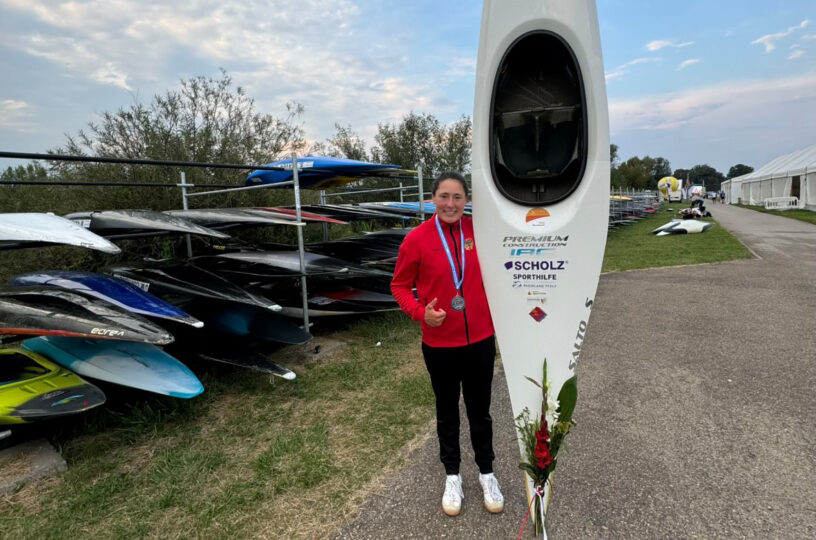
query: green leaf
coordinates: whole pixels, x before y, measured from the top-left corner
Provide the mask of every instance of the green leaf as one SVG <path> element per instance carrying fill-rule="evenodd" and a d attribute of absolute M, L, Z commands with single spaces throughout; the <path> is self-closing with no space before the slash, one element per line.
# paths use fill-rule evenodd
<path fill-rule="evenodd" d="M 570 422 L 577 402 L 577 377 L 573 376 L 565 382 L 559 392 L 558 399 L 559 406 L 557 411 L 559 414 L 559 421 L 564 422 Z"/>
<path fill-rule="evenodd" d="M 542 386 L 541 384 L 542 389 L 546 388 L 547 380 L 547 361 L 545 357 L 543 364 L 543 369 L 542 367 L 543 372 L 542 377 Z"/>
<path fill-rule="evenodd" d="M 519 468 L 529 473 L 531 477 L 535 478 L 535 477 L 538 472 L 538 470 L 531 464 L 526 462 L 522 462 L 520 463 L 519 464 Z"/>
<path fill-rule="evenodd" d="M 525 376 L 525 379 L 532 383 L 539 388 L 542 388 L 541 383 L 540 385 L 537 381 L 530 377 L 529 376 Z"/>

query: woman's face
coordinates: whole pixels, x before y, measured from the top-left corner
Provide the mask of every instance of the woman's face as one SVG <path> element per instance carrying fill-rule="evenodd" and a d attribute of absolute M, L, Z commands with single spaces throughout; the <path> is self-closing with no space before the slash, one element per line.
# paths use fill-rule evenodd
<path fill-rule="evenodd" d="M 451 179 L 446 179 L 440 183 L 436 192 L 432 197 L 432 201 L 436 208 L 436 213 L 441 221 L 452 225 L 462 217 L 467 200 L 464 188 L 459 181 Z"/>

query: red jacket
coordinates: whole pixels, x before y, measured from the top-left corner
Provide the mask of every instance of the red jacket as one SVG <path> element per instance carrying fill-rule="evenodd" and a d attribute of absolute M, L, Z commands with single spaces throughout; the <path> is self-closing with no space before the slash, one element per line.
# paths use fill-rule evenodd
<path fill-rule="evenodd" d="M 458 263 L 461 255 L 459 227 L 463 227 L 465 243 L 465 275 L 462 287 L 465 304 L 465 311 L 456 311 L 449 305 L 457 292 L 454 285 L 450 264 L 439 237 L 434 217 L 413 229 L 406 237 L 401 245 L 391 285 L 392 294 L 402 309 L 415 321 L 421 321 L 422 341 L 431 347 L 456 347 L 478 342 L 493 335 L 494 330 L 483 284 L 473 232 L 472 219 L 464 217 L 457 223 L 450 225 L 440 220 L 440 224 L 455 262 Z M 438 327 L 431 327 L 424 322 L 425 306 L 436 297 L 438 300 L 435 308 L 447 312 L 443 324 Z M 418 302 L 411 289 L 416 286 Z M 461 266 L 457 263 L 457 273 Z"/>

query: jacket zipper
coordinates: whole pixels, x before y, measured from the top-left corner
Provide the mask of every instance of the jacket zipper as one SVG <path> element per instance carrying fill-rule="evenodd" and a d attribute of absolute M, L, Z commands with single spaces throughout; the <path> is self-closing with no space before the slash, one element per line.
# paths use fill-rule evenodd
<path fill-rule="evenodd" d="M 462 286 L 458 290 L 458 291 L 464 299 L 463 287 L 464 285 L 464 275 L 461 268 L 461 264 L 459 260 L 458 255 L 460 252 L 456 243 L 456 239 L 453 233 L 453 225 L 449 229 L 449 233 L 453 242 L 454 249 L 453 250 L 454 256 L 457 266 L 457 270 L 462 276 Z M 469 328 L 467 316 L 467 303 L 462 311 L 464 318 L 467 345 L 470 345 L 469 332 Z M 462 227 L 460 220 L 459 227 Z"/>

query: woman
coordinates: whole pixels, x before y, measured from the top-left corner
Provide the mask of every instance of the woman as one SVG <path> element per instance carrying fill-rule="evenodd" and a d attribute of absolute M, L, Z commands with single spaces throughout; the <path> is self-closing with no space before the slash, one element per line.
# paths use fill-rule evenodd
<path fill-rule="evenodd" d="M 494 514 L 503 511 L 504 502 L 498 483 L 493 473 L 492 420 L 489 412 L 495 352 L 494 331 L 482 279 L 473 233 L 472 219 L 463 216 L 467 195 L 465 179 L 459 173 L 445 172 L 435 180 L 432 187 L 432 200 L 436 208 L 435 215 L 411 231 L 401 245 L 391 287 L 392 293 L 403 311 L 422 324 L 422 350 L 436 399 L 437 429 L 440 445 L 440 457 L 447 475 L 442 504 L 444 513 L 454 516 L 459 514 L 464 496 L 459 468 L 461 459 L 459 441 L 459 408 L 460 388 L 464 397 L 475 459 L 480 472 L 479 481 L 483 489 L 485 508 Z"/>

